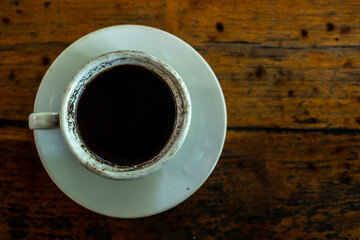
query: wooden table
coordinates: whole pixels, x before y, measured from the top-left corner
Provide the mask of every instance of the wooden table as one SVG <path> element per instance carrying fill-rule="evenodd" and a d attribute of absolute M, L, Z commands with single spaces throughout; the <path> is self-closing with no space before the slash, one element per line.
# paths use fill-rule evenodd
<path fill-rule="evenodd" d="M 360 62 L 360 2 L 355 0 L 339 1 L 266 0 L 242 1 L 174 1 L 129 1 L 107 0 L 55 1 L 2 0 L 0 7 L 0 239 L 353 239 L 360 238 Z M 76 204 L 57 188 L 43 168 L 34 145 L 33 134 L 27 127 L 27 117 L 32 111 L 37 89 L 45 72 L 57 56 L 71 43 L 87 33 L 103 27 L 128 23 L 146 25 L 162 29 L 180 37 L 194 47 L 208 62 L 218 77 L 226 98 L 228 114 L 228 127 L 225 147 L 218 164 L 209 179 L 193 196 L 178 206 L 164 213 L 141 219 L 115 219 L 96 214 Z"/>

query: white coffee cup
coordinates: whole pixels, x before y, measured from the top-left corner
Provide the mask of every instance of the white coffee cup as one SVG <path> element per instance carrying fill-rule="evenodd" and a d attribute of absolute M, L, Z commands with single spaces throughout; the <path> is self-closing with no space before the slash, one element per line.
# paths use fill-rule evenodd
<path fill-rule="evenodd" d="M 30 129 L 46 131 L 46 129 L 56 128 L 60 127 L 61 132 L 65 142 L 69 149 L 77 160 L 90 171 L 107 178 L 118 180 L 128 180 L 143 177 L 155 172 L 159 169 L 174 156 L 181 146 L 187 134 L 189 128 L 191 117 L 191 103 L 188 91 L 183 81 L 173 68 L 161 60 L 151 55 L 138 51 L 126 50 L 107 53 L 93 59 L 82 67 L 75 75 L 68 85 L 61 100 L 59 113 L 46 112 L 29 114 L 29 125 Z M 172 93 L 176 107 L 175 111 L 176 115 L 173 131 L 170 138 L 167 143 L 157 155 L 143 163 L 129 166 L 122 166 L 106 161 L 105 161 L 91 151 L 81 138 L 78 128 L 76 118 L 77 109 L 80 97 L 88 84 L 100 73 L 110 68 L 124 64 L 129 65 L 135 65 L 144 67 L 161 77 L 167 85 Z"/>

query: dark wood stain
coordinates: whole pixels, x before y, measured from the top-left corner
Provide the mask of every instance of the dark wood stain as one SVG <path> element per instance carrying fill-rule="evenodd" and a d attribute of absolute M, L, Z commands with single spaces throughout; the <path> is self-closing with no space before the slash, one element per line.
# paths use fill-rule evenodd
<path fill-rule="evenodd" d="M 350 32 L 351 31 L 351 27 L 347 25 L 345 25 L 340 28 L 340 33 L 342 34 L 346 34 Z"/>
<path fill-rule="evenodd" d="M 329 22 L 326 24 L 326 27 L 327 31 L 334 31 L 335 29 L 335 25 L 333 23 Z"/>
<path fill-rule="evenodd" d="M 236 163 L 236 167 L 239 169 L 244 168 L 244 162 L 243 161 L 239 161 Z"/>
<path fill-rule="evenodd" d="M 11 20 L 7 17 L 2 17 L 2 20 L 3 24 L 7 25 L 11 24 Z"/>
<path fill-rule="evenodd" d="M 9 3 L 14 5 L 17 6 L 21 3 L 20 2 L 19 0 L 11 0 L 13 1 L 9 1 Z"/>
<path fill-rule="evenodd" d="M 9 74 L 8 77 L 9 80 L 14 80 L 16 77 L 14 69 L 12 69 Z"/>
<path fill-rule="evenodd" d="M 313 163 L 309 163 L 307 166 L 308 169 L 312 171 L 316 171 L 317 169 L 317 168 Z"/>
<path fill-rule="evenodd" d="M 301 29 L 300 32 L 301 36 L 304 38 L 308 37 L 308 31 L 304 29 Z"/>
<path fill-rule="evenodd" d="M 43 66 L 49 65 L 50 61 L 49 57 L 45 56 L 42 58 L 42 65 L 45 65 Z"/>
<path fill-rule="evenodd" d="M 159 20 L 163 18 L 165 16 L 159 13 L 158 12 L 155 16 L 155 19 Z"/>
<path fill-rule="evenodd" d="M 346 59 L 346 61 L 343 65 L 344 68 L 351 68 L 352 66 L 352 61 L 348 59 L 347 61 Z"/>
<path fill-rule="evenodd" d="M 257 78 L 261 78 L 262 76 L 266 74 L 266 71 L 264 67 L 262 66 L 258 66 L 255 71 L 255 75 Z"/>
<path fill-rule="evenodd" d="M 352 178 L 348 176 L 341 176 L 339 180 L 340 180 L 340 182 L 346 185 L 347 185 L 351 184 L 352 180 Z"/>
<path fill-rule="evenodd" d="M 216 28 L 218 32 L 223 32 L 224 31 L 224 27 L 222 23 L 221 22 L 217 22 L 216 24 Z"/>
<path fill-rule="evenodd" d="M 314 87 L 312 90 L 314 94 L 315 92 L 317 95 L 320 91 L 318 87 Z"/>
<path fill-rule="evenodd" d="M 30 35 L 32 38 L 37 38 L 39 35 L 39 33 L 35 32 L 31 32 Z"/>
<path fill-rule="evenodd" d="M 345 148 L 341 146 L 337 146 L 334 150 L 334 154 L 343 154 L 345 152 Z"/>
<path fill-rule="evenodd" d="M 43 2 L 43 4 L 44 8 L 48 8 L 51 4 L 51 1 L 45 1 L 47 2 Z"/>

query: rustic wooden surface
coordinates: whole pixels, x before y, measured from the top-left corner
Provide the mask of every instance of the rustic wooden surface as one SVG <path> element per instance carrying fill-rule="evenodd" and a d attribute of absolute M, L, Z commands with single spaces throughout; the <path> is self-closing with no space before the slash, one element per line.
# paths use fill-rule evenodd
<path fill-rule="evenodd" d="M 299 0 L 207 1 L 135 1 L 99 0 L 59 1 L 1 0 L 0 6 L 0 239 L 356 239 L 360 237 L 360 4 L 358 0 L 308 1 Z M 218 165 L 206 183 L 191 197 L 180 205 L 164 213 L 141 219 L 115 219 L 93 213 L 76 204 L 62 193 L 49 178 L 40 161 L 34 145 L 33 134 L 27 127 L 27 118 L 32 109 L 37 89 L 44 74 L 51 63 L 69 44 L 91 31 L 107 26 L 130 23 L 146 25 L 162 29 L 178 36 L 193 46 L 210 64 L 218 77 L 226 98 L 228 113 L 228 128 L 225 147 Z"/>

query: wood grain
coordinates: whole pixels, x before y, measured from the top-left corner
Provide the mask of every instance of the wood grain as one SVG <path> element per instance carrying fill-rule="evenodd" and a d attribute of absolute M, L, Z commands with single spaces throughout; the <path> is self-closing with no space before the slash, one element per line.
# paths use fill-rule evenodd
<path fill-rule="evenodd" d="M 354 0 L 342 1 L 299 1 L 272 0 L 238 1 L 190 0 L 122 1 L 112 0 L 50 1 L 6 0 L 0 3 L 0 194 L 0 239 L 360 239 L 360 213 L 360 112 L 360 3 Z M 102 216 L 84 209 L 65 196 L 53 183 L 42 166 L 35 148 L 32 132 L 27 128 L 27 117 L 32 111 L 37 89 L 48 67 L 65 48 L 80 37 L 97 29 L 118 24 L 142 24 L 162 29 L 178 36 L 194 47 L 208 62 L 216 74 L 224 91 L 228 113 L 228 129 L 224 150 L 217 166 L 207 182 L 190 198 L 178 206 L 164 213 L 141 219 L 118 219 Z"/>

